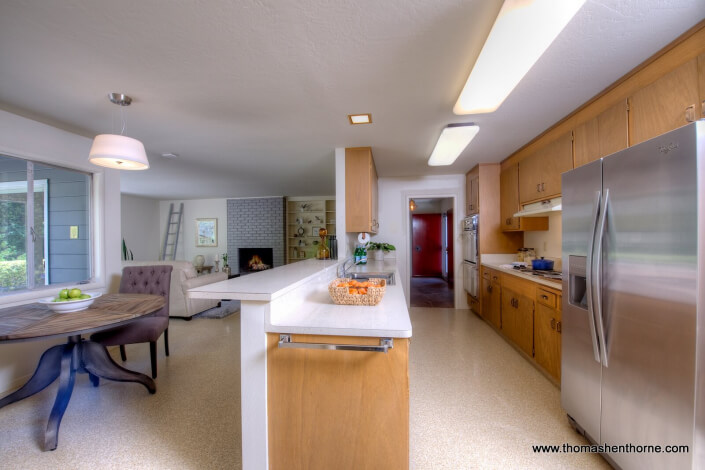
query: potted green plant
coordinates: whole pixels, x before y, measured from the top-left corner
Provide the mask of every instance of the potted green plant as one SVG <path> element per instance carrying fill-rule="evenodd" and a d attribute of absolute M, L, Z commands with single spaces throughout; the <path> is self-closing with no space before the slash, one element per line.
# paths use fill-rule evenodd
<path fill-rule="evenodd" d="M 373 252 L 373 259 L 378 260 L 382 260 L 385 254 L 396 250 L 395 246 L 391 244 L 384 242 L 368 242 L 366 248 L 368 252 Z"/>

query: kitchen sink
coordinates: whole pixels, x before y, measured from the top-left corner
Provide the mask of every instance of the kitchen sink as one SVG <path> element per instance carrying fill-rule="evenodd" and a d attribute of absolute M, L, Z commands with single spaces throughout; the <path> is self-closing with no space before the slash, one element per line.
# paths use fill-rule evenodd
<path fill-rule="evenodd" d="M 380 278 L 385 279 L 388 285 L 395 285 L 395 279 L 394 272 L 355 272 L 347 274 L 351 279 L 360 280 L 368 280 L 372 278 Z"/>

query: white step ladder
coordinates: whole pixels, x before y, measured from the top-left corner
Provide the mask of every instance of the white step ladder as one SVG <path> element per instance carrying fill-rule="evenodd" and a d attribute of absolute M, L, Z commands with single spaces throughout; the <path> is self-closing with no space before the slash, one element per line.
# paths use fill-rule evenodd
<path fill-rule="evenodd" d="M 176 253 L 183 214 L 184 208 L 184 204 L 180 202 L 180 207 L 178 212 L 174 212 L 174 203 L 170 203 L 169 214 L 167 219 L 166 228 L 163 246 L 161 260 L 175 260 Z M 168 247 L 172 249 L 168 253 L 167 251 Z M 175 222 L 174 220 L 174 216 L 178 216 Z"/>

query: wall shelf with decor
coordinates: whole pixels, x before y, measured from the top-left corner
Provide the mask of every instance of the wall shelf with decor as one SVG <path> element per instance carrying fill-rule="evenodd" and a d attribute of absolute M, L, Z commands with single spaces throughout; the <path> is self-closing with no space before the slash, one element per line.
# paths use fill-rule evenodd
<path fill-rule="evenodd" d="M 286 199 L 286 264 L 306 259 L 315 258 L 320 240 L 317 229 L 326 228 L 329 235 L 335 235 L 335 197 L 323 197 L 311 196 L 309 197 L 290 197 Z"/>

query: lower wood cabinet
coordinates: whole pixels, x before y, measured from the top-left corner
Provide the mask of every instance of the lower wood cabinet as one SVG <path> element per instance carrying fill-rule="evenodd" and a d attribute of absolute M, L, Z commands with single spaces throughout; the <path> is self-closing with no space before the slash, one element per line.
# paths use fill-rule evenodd
<path fill-rule="evenodd" d="M 542 287 L 536 287 L 536 298 L 534 332 L 535 358 L 536 362 L 542 367 L 556 380 L 560 382 L 561 372 L 561 336 L 562 328 L 561 305 L 561 292 Z"/>
<path fill-rule="evenodd" d="M 482 288 L 482 317 L 498 329 L 501 329 L 501 288 L 500 275 L 497 271 L 483 267 Z"/>
<path fill-rule="evenodd" d="M 529 356 L 533 357 L 534 299 L 535 284 L 530 282 L 511 275 L 503 275 L 501 293 L 501 329 L 505 336 L 514 343 Z"/>
<path fill-rule="evenodd" d="M 276 470 L 313 469 L 372 469 L 376 468 L 409 469 L 409 387 L 408 362 L 409 340 L 394 338 L 394 347 L 386 353 L 311 349 L 278 349 L 279 334 L 268 334 L 267 366 L 268 384 L 268 432 L 270 469 Z M 379 345 L 379 338 L 291 335 L 294 342 Z"/>
<path fill-rule="evenodd" d="M 502 335 L 525 353 L 550 377 L 559 385 L 561 376 L 562 292 L 526 279 L 482 266 L 481 306 L 482 310 L 481 316 L 500 331 Z"/>

